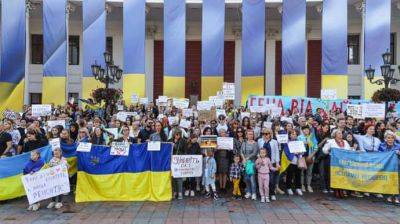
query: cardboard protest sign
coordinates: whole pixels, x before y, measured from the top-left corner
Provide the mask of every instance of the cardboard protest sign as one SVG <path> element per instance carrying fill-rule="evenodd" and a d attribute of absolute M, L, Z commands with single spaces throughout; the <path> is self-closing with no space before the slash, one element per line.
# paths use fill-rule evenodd
<path fill-rule="evenodd" d="M 173 100 L 173 106 L 175 106 L 177 108 L 181 109 L 188 108 L 189 104 L 189 99 L 184 99 L 186 98 L 181 99 L 175 98 Z"/>
<path fill-rule="evenodd" d="M 50 168 L 41 170 L 33 174 L 24 175 L 21 177 L 24 188 L 30 205 L 40 201 L 70 192 L 70 185 L 69 181 L 68 168 L 64 165 L 59 165 Z"/>
<path fill-rule="evenodd" d="M 171 166 L 172 176 L 176 178 L 191 177 L 200 177 L 202 174 L 202 163 L 203 165 L 202 156 L 200 155 L 172 155 L 171 162 Z"/>
<path fill-rule="evenodd" d="M 217 147 L 218 149 L 233 150 L 233 138 L 231 137 L 218 137 L 217 140 Z"/>
<path fill-rule="evenodd" d="M 89 152 L 91 151 L 92 143 L 84 142 L 80 142 L 78 146 L 76 151 L 81 152 Z"/>
<path fill-rule="evenodd" d="M 111 146 L 110 155 L 127 156 L 129 155 L 129 147 L 130 147 L 129 143 L 125 142 L 112 142 Z"/>
<path fill-rule="evenodd" d="M 198 101 L 197 104 L 197 109 L 198 111 L 203 110 L 211 110 L 212 105 L 213 107 L 213 102 L 209 101 Z"/>
<path fill-rule="evenodd" d="M 37 117 L 51 115 L 52 110 L 51 105 L 45 104 L 33 104 L 32 107 L 32 116 Z"/>
<path fill-rule="evenodd" d="M 223 85 L 223 91 L 222 89 L 224 99 L 229 100 L 234 100 L 235 98 L 235 84 L 233 83 L 228 83 L 224 82 Z"/>
<path fill-rule="evenodd" d="M 216 120 L 216 111 L 214 110 L 200 110 L 202 111 L 198 111 L 198 120 L 201 121 L 207 121 Z"/>
<path fill-rule="evenodd" d="M 362 113 L 364 118 L 384 118 L 385 116 L 385 104 L 367 103 L 369 104 L 362 104 Z"/>

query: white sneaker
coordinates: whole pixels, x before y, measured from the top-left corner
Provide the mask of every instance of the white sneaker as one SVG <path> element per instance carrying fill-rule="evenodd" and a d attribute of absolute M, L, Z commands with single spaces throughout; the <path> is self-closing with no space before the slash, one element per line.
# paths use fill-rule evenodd
<path fill-rule="evenodd" d="M 193 191 L 194 190 L 190 191 L 190 196 L 193 197 L 195 196 L 195 192 Z"/>
<path fill-rule="evenodd" d="M 307 190 L 309 193 L 313 193 L 313 190 L 311 186 L 307 186 Z"/>
<path fill-rule="evenodd" d="M 370 193 L 364 193 L 365 196 L 369 197 L 370 195 Z"/>
<path fill-rule="evenodd" d="M 267 197 L 266 196 L 265 201 L 266 203 L 270 203 L 270 199 Z"/>
<path fill-rule="evenodd" d="M 184 194 L 186 197 L 189 196 L 190 192 L 189 190 L 185 190 L 185 193 Z"/>
<path fill-rule="evenodd" d="M 304 195 L 303 194 L 302 190 L 300 189 L 296 189 L 296 193 L 300 196 Z"/>
<path fill-rule="evenodd" d="M 58 209 L 59 209 L 64 205 L 60 202 L 59 202 L 55 204 L 55 208 Z"/>
<path fill-rule="evenodd" d="M 33 205 L 29 205 L 27 209 L 28 211 L 32 211 Z"/>
<path fill-rule="evenodd" d="M 198 191 L 199 193 L 200 189 L 200 185 L 196 185 L 196 191 Z"/>
<path fill-rule="evenodd" d="M 261 203 L 265 203 L 265 197 L 261 197 Z"/>
<path fill-rule="evenodd" d="M 276 201 L 276 196 L 274 195 L 272 195 L 271 198 L 272 201 Z"/>
<path fill-rule="evenodd" d="M 252 194 L 252 200 L 257 200 L 257 198 L 256 194 Z"/>
<path fill-rule="evenodd" d="M 292 189 L 288 189 L 287 191 L 288 195 L 293 195 L 293 193 Z"/>
<path fill-rule="evenodd" d="M 376 194 L 376 197 L 379 198 L 383 198 L 383 195 L 381 194 Z"/>
<path fill-rule="evenodd" d="M 246 199 L 248 199 L 252 196 L 251 195 L 250 193 L 246 193 L 245 196 Z"/>
<path fill-rule="evenodd" d="M 178 193 L 178 200 L 182 200 L 183 198 L 183 197 L 182 193 Z"/>
<path fill-rule="evenodd" d="M 286 193 L 278 187 L 276 189 L 276 193 L 281 194 L 282 195 Z"/>
<path fill-rule="evenodd" d="M 302 184 L 301 190 L 302 192 L 306 192 L 306 187 L 303 185 Z"/>
<path fill-rule="evenodd" d="M 40 207 L 40 203 L 37 203 L 32 206 L 32 211 L 37 211 Z"/>
<path fill-rule="evenodd" d="M 50 202 L 47 207 L 47 209 L 51 209 L 55 207 L 54 206 L 57 204 L 54 202 Z"/>
<path fill-rule="evenodd" d="M 329 193 L 330 192 L 326 189 L 325 189 L 321 192 L 325 194 Z"/>

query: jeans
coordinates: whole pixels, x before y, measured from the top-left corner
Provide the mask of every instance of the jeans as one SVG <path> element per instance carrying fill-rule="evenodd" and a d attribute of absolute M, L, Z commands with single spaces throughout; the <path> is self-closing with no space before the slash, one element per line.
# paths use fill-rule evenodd
<path fill-rule="evenodd" d="M 172 183 L 173 181 L 173 191 L 181 194 L 183 193 L 183 178 L 173 178 Z"/>
<path fill-rule="evenodd" d="M 308 186 L 311 186 L 313 170 L 314 163 L 307 165 L 307 170 L 302 171 L 302 177 L 301 181 L 302 185 L 306 185 L 305 184 Z"/>
<path fill-rule="evenodd" d="M 256 194 L 256 185 L 255 176 L 254 174 L 252 175 L 245 174 L 244 176 L 244 180 L 246 185 L 246 190 L 245 188 L 246 193 L 255 194 Z"/>
<path fill-rule="evenodd" d="M 190 177 L 186 179 L 185 184 L 185 189 L 188 190 L 195 191 L 196 189 L 196 183 L 197 185 L 196 177 Z"/>

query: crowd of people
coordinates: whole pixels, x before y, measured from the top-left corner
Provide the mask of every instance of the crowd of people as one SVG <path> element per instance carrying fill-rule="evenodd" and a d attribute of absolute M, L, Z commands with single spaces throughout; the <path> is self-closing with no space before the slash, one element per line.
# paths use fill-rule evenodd
<path fill-rule="evenodd" d="M 336 111 L 328 113 L 318 109 L 316 113 L 309 111 L 305 115 L 296 111 L 284 110 L 281 116 L 272 117 L 269 113 L 250 113 L 246 107 L 236 107 L 229 102 L 224 105 L 225 114 L 211 119 L 200 118 L 195 105 L 190 116 L 184 117 L 181 109 L 171 106 L 157 106 L 151 102 L 146 105 L 123 106 L 124 111 L 133 112 L 123 120 L 117 120 L 117 114 L 108 114 L 100 108 L 93 108 L 89 106 L 82 108 L 77 105 L 67 104 L 63 106 L 53 107 L 51 116 L 33 117 L 30 106 L 26 106 L 23 113 L 14 113 L 13 117 L 4 118 L 0 123 L 0 157 L 6 157 L 31 152 L 31 160 L 23 171 L 26 174 L 38 171 L 44 164 L 36 150 L 47 145 L 52 139 L 59 138 L 61 142 L 68 144 L 86 142 L 98 145 L 109 145 L 114 141 L 121 141 L 133 144 L 151 141 L 173 142 L 173 155 L 203 155 L 203 174 L 201 178 L 173 178 L 173 197 L 179 200 L 200 194 L 216 199 L 231 196 L 236 200 L 246 199 L 259 200 L 263 203 L 277 200 L 283 194 L 300 196 L 317 191 L 340 198 L 349 197 L 376 197 L 383 198 L 391 203 L 400 204 L 400 195 L 369 194 L 369 192 L 355 192 L 330 188 L 330 153 L 333 148 L 356 151 L 377 152 L 396 151 L 400 156 L 400 121 L 392 117 L 386 120 L 379 120 L 371 118 L 355 119 L 344 112 Z M 306 148 L 306 153 L 291 154 L 290 164 L 284 171 L 281 165 L 282 152 L 288 147 L 288 143 L 279 143 L 276 137 L 281 134 L 288 134 L 288 141 L 303 141 Z M 233 150 L 213 149 L 200 147 L 200 137 L 211 135 L 222 137 L 233 137 L 234 145 Z M 62 150 L 58 149 L 53 151 L 54 157 L 50 162 L 50 166 L 66 162 L 62 155 Z M 53 199 L 48 208 L 62 208 L 62 196 Z M 64 120 L 66 124 L 49 127 L 47 121 Z M 189 127 L 181 127 L 181 119 L 190 121 Z M 38 210 L 39 204 L 29 206 L 29 210 Z M 111 133 L 108 128 L 116 128 L 118 133 Z"/>

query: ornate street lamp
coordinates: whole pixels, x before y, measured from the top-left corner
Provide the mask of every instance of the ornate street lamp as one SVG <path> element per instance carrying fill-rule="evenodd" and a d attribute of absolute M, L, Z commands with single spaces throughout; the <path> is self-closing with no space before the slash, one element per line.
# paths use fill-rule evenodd
<path fill-rule="evenodd" d="M 368 69 L 365 70 L 365 75 L 366 73 L 367 78 L 371 84 L 384 85 L 384 89 L 388 89 L 390 84 L 395 84 L 400 81 L 400 79 L 398 79 L 394 78 L 394 73 L 395 69 L 392 69 L 391 66 L 392 55 L 389 51 L 388 48 L 386 52 L 382 54 L 382 59 L 384 64 L 380 67 L 381 69 L 382 79 L 380 79 L 374 80 L 374 76 L 375 70 L 369 65 Z M 386 100 L 385 105 L 385 119 L 388 108 L 388 103 Z M 400 73 L 400 66 L 398 66 L 399 71 Z"/>
<path fill-rule="evenodd" d="M 96 60 L 95 64 L 91 65 L 91 67 L 92 73 L 96 80 L 97 80 L 105 84 L 106 88 L 107 89 L 108 89 L 110 84 L 118 83 L 120 80 L 122 76 L 123 70 L 119 68 L 119 66 L 114 65 L 113 58 L 112 60 L 112 55 L 108 52 L 104 52 L 105 68 L 103 68 L 99 65 L 98 65 Z"/>

